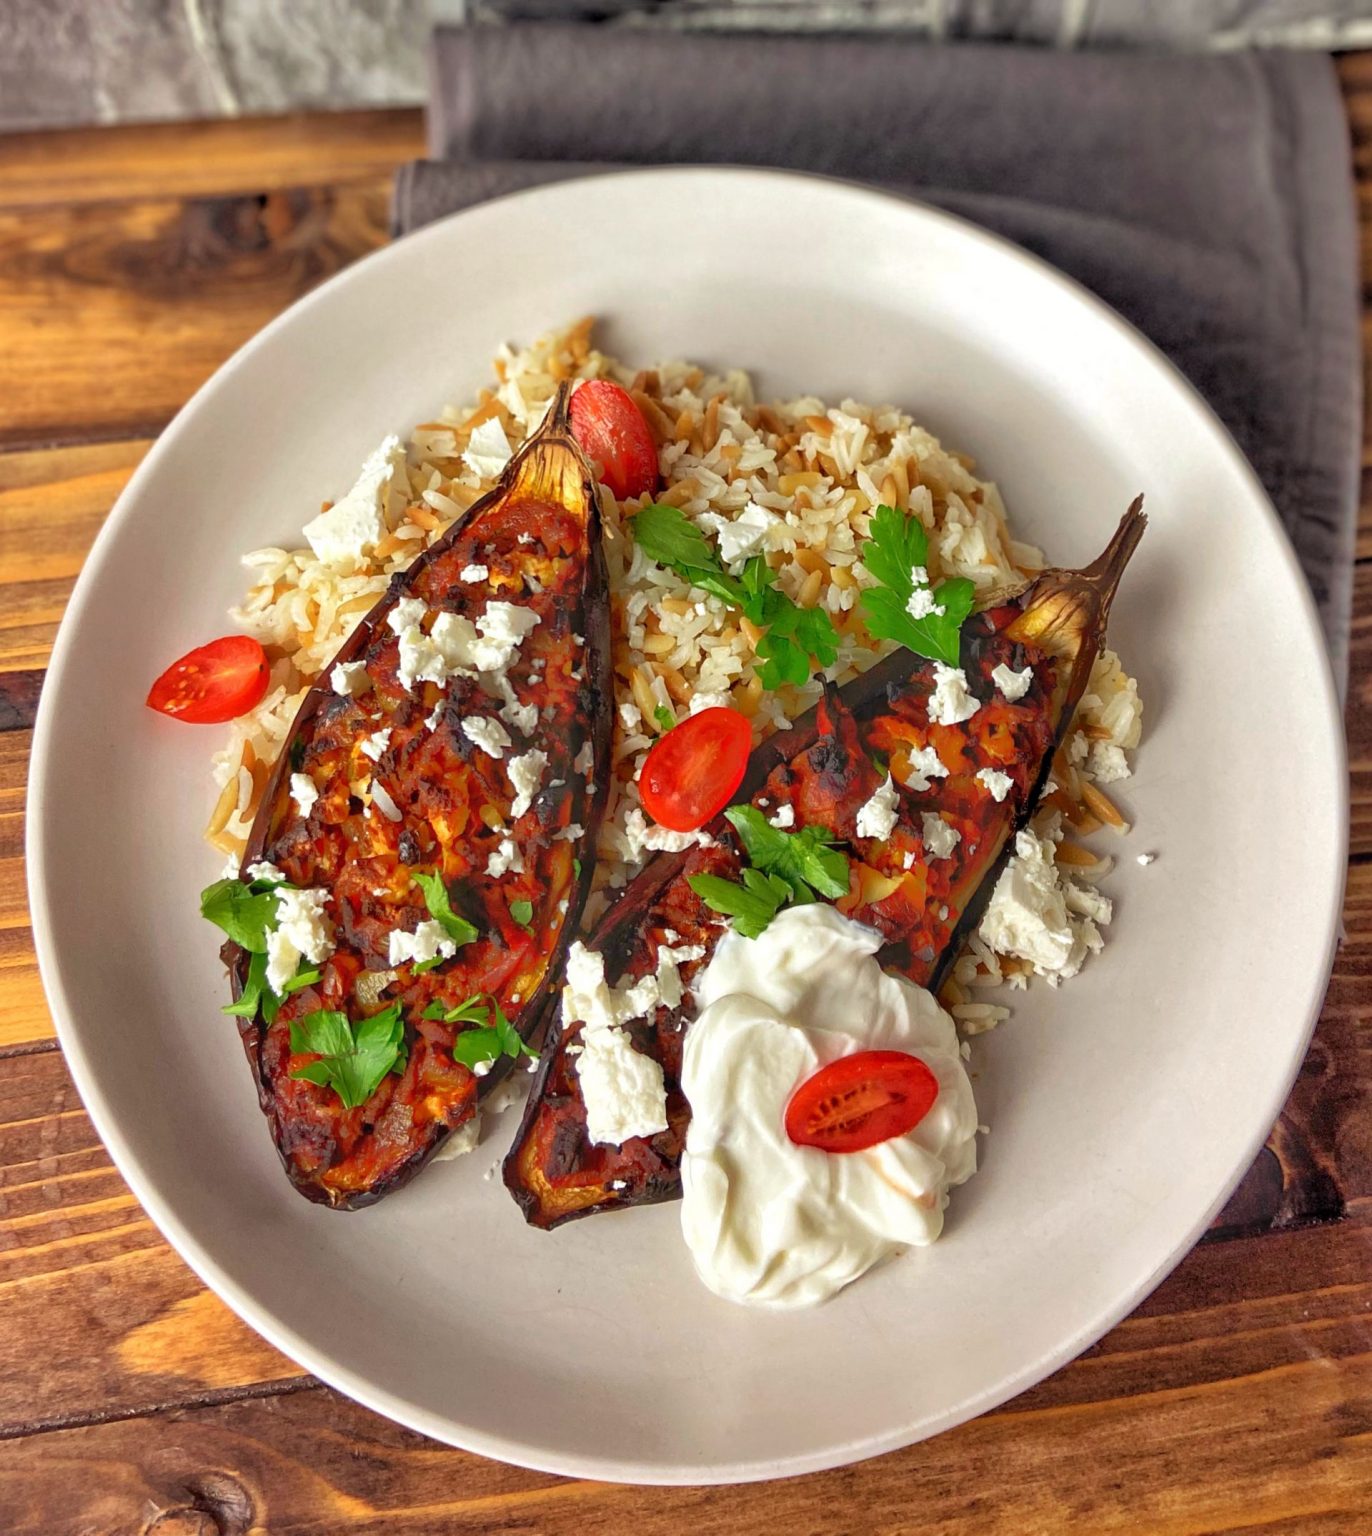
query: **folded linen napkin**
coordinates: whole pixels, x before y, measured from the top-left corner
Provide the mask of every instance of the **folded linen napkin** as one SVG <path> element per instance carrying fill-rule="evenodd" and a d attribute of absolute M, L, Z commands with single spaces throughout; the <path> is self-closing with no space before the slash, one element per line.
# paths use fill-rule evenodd
<path fill-rule="evenodd" d="M 396 234 L 507 191 L 608 167 L 650 163 L 739 163 L 786 166 L 867 181 L 922 198 L 1008 236 L 1085 283 L 1153 339 L 1207 396 L 1256 467 L 1280 512 L 1314 592 L 1341 685 L 1345 677 L 1361 440 L 1361 389 L 1357 231 L 1347 125 L 1331 60 L 1321 55 L 1256 53 L 1182 57 L 1041 51 L 1005 46 L 931 47 L 897 38 L 691 35 L 546 23 L 437 31 L 428 136 L 433 159 L 404 167 L 397 181 L 393 220 Z"/>

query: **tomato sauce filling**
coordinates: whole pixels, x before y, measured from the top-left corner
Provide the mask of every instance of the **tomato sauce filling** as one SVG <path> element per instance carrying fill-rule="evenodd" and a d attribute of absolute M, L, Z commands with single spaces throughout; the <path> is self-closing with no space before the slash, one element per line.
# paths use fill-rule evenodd
<path fill-rule="evenodd" d="M 1003 633 L 1020 615 L 1019 607 L 1003 607 L 973 617 L 963 631 L 962 667 L 980 708 L 960 725 L 930 724 L 928 705 L 934 686 L 933 666 L 921 666 L 856 715 L 821 705 L 820 733 L 813 744 L 773 770 L 750 803 L 771 816 L 782 805 L 794 809 L 794 826 L 823 825 L 848 847 L 851 886 L 836 908 L 886 936 L 880 963 L 928 986 L 949 952 L 959 920 L 996 862 L 1047 766 L 1055 738 L 1053 699 L 1058 680 L 1052 657 Z M 695 1011 L 689 990 L 723 932 L 723 920 L 692 891 L 689 876 L 706 872 L 736 881 L 745 862 L 731 828 L 721 821 L 710 827 L 719 844 L 654 861 L 602 923 L 591 945 L 604 953 L 607 978 L 614 984 L 655 972 L 660 947 L 705 946 L 703 958 L 682 964 L 683 1002 L 627 1025 L 636 1048 L 662 1063 L 667 1091 L 668 1129 L 653 1136 L 632 1138 L 619 1147 L 590 1143 L 574 1063 L 577 1023 L 564 1025 L 505 1166 L 506 1182 L 532 1224 L 546 1226 L 597 1209 L 671 1199 L 680 1193 L 679 1161 L 690 1111 L 680 1087 L 681 1043 Z M 875 757 L 889 767 L 900 794 L 897 821 L 888 838 L 858 837 L 857 814 L 886 778 Z M 932 745 L 949 773 L 919 792 L 905 787 L 911 753 Z M 924 848 L 923 814 L 936 813 L 960 835 L 949 856 L 936 859 Z M 1031 669 L 1030 687 L 1018 702 L 1005 699 L 991 675 L 1000 666 Z M 977 776 L 984 768 L 1006 773 L 1012 785 L 1000 801 Z"/>

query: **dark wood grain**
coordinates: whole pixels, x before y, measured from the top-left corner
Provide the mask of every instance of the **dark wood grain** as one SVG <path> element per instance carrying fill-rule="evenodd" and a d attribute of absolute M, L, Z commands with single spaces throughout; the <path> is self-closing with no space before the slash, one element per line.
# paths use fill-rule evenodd
<path fill-rule="evenodd" d="M 238 119 L 231 122 L 184 122 L 172 124 L 128 124 L 99 130 L 54 130 L 0 137 L 0 208 L 32 208 L 186 195 L 201 198 L 247 192 L 262 193 L 308 184 L 324 186 L 367 177 L 388 177 L 398 164 L 424 153 L 423 116 L 417 109 L 399 109 Z"/>
<path fill-rule="evenodd" d="M 929 1443 L 839 1472 L 734 1490 L 616 1488 L 519 1471 L 446 1450 L 308 1383 L 255 1396 L 38 1434 L 0 1444 L 0 1522 L 14 1536 L 51 1536 L 51 1532 L 135 1533 L 158 1513 L 188 1521 L 197 1507 L 214 1518 L 205 1531 L 426 1536 L 463 1532 L 593 1533 L 766 1532 L 929 1532 L 947 1536 L 1011 1536 L 1060 1531 L 1188 1536 L 1224 1531 L 1365 1533 L 1372 1506 L 1372 1281 L 1366 1260 L 1372 1232 L 1360 1212 L 1339 1227 L 1259 1239 L 1199 1254 L 1101 1346 L 1008 1406 Z"/>
<path fill-rule="evenodd" d="M 0 398 L 0 446 L 20 448 L 154 435 L 225 357 L 295 299 L 354 259 L 382 244 L 387 236 L 389 178 L 375 177 L 331 187 L 293 187 L 261 193 L 0 209 Z"/>

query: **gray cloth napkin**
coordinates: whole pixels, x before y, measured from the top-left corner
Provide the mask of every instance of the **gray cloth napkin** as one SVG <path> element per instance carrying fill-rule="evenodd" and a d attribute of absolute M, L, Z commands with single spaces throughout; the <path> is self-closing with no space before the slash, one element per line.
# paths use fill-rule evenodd
<path fill-rule="evenodd" d="M 1360 463 L 1361 405 L 1358 257 L 1348 130 L 1332 61 L 1321 55 L 1261 53 L 1187 57 L 1062 53 L 996 46 L 930 47 L 894 38 L 671 36 L 627 29 L 533 24 L 437 32 L 429 124 L 431 160 L 404 167 L 397 181 L 393 223 L 398 234 L 501 193 L 606 167 L 660 163 L 739 163 L 786 166 L 875 183 L 931 202 L 1004 234 L 1085 283 L 1153 339 L 1207 396 L 1253 462 L 1285 522 L 1320 609 L 1338 678 L 1346 676 L 1352 557 Z"/>

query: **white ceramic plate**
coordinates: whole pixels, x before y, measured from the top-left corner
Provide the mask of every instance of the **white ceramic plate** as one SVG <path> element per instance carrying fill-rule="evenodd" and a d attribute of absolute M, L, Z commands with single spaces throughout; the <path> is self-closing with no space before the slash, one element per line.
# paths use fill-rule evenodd
<path fill-rule="evenodd" d="M 231 1307 L 302 1365 L 374 1409 L 442 1440 L 536 1468 L 600 1478 L 660 1482 L 752 1480 L 832 1466 L 913 1442 L 1002 1402 L 1077 1354 L 1136 1304 L 1186 1251 L 1252 1159 L 1287 1095 L 1325 987 L 1344 869 L 1346 812 L 1341 724 L 1306 588 L 1263 491 L 1207 408 L 1149 346 L 1093 298 L 1016 249 L 942 214 L 849 186 L 748 170 L 643 171 L 523 193 L 452 218 L 353 267 L 272 323 L 196 396 L 149 454 L 105 526 L 70 603 L 43 694 L 28 808 L 32 906 L 44 981 L 78 1088 L 120 1169 L 167 1238 Z M 1148 725 L 1135 779 L 1119 788 L 1137 826 L 1107 887 L 1119 906 L 1106 953 L 1060 993 L 1036 987 L 974 1052 L 979 1108 L 990 1128 L 978 1177 L 955 1194 L 946 1235 L 807 1315 L 765 1315 L 718 1302 L 695 1281 L 671 1206 L 532 1232 L 490 1171 L 510 1136 L 513 1111 L 472 1157 L 432 1168 L 407 1190 L 360 1214 L 329 1214 L 292 1193 L 276 1161 L 230 1021 L 215 936 L 197 916 L 197 894 L 223 863 L 199 839 L 212 797 L 206 765 L 219 733 L 171 725 L 141 707 L 146 686 L 170 659 L 219 631 L 244 582 L 240 552 L 293 539 L 324 496 L 340 494 L 368 450 L 485 382 L 492 350 L 591 311 L 607 318 L 605 344 L 629 360 L 680 356 L 756 369 L 763 391 L 898 401 L 1000 481 L 1016 528 L 1066 565 L 1094 557 L 1134 492 L 1146 491 L 1151 524 L 1116 607 L 1110 638 L 1141 681 Z"/>

